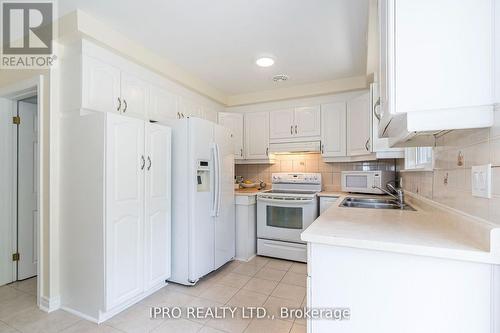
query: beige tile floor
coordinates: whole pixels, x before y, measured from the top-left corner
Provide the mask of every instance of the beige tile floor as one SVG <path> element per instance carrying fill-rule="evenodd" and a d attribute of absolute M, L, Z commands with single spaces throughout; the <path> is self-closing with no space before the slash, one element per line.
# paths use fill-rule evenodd
<path fill-rule="evenodd" d="M 194 287 L 188 287 L 172 283 L 135 305 L 100 325 L 96 325 L 61 310 L 48 314 L 39 310 L 36 306 L 36 278 L 0 287 L 0 333 L 49 333 L 53 332 L 76 333 L 134 333 L 151 332 L 155 333 L 172 332 L 192 332 L 211 333 L 224 332 L 235 333 L 242 332 L 297 333 L 306 332 L 305 320 L 295 319 L 284 320 L 252 319 L 241 318 L 241 312 L 235 318 L 217 319 L 194 319 L 185 317 L 180 319 L 150 319 L 150 306 L 214 307 L 223 306 L 264 306 L 270 314 L 277 314 L 281 306 L 296 307 L 305 306 L 306 284 L 306 264 L 262 257 L 257 257 L 249 262 L 233 261 L 203 279 Z"/>

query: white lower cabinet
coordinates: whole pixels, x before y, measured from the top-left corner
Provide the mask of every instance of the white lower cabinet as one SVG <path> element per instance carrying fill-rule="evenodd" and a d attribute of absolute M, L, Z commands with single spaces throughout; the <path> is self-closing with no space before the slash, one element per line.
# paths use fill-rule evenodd
<path fill-rule="evenodd" d="M 96 322 L 102 322 L 165 285 L 170 273 L 171 177 L 170 172 L 171 150 L 171 131 L 169 127 L 150 123 L 139 119 L 108 113 L 95 112 L 63 118 L 61 125 L 61 183 L 61 298 L 61 304 L 64 309 Z"/>
<path fill-rule="evenodd" d="M 257 228 L 256 211 L 257 207 L 256 202 L 256 195 L 236 195 L 235 199 L 236 219 L 236 253 L 235 260 L 248 261 L 254 257 L 255 257 L 257 249 Z"/>
<path fill-rule="evenodd" d="M 347 320 L 307 319 L 308 332 L 313 333 L 335 332 L 352 333 L 366 332 L 375 333 L 410 333 L 433 332 L 447 333 L 464 332 L 486 333 L 497 332 L 500 322 L 498 307 L 500 300 L 498 285 L 500 278 L 500 266 L 488 264 L 358 248 L 354 248 L 316 243 L 308 243 L 307 307 L 316 309 L 349 308 L 351 317 Z"/>

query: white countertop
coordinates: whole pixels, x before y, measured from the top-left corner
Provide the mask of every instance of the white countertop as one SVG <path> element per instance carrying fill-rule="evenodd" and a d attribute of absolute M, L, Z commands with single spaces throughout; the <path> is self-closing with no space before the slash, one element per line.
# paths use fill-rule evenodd
<path fill-rule="evenodd" d="M 340 207 L 338 206 L 346 196 L 358 196 L 344 193 L 337 193 L 339 199 L 309 226 L 301 235 L 302 241 L 332 245 L 437 257 L 487 263 L 500 264 L 500 227 L 485 221 L 479 220 L 444 207 L 425 199 L 407 196 L 408 202 L 418 211 L 409 211 Z"/>

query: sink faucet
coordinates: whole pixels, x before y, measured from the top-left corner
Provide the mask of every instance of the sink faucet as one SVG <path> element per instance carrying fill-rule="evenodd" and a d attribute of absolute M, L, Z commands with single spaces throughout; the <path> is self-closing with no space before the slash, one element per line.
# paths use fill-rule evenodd
<path fill-rule="evenodd" d="M 399 206 L 402 210 L 405 206 L 404 191 L 400 188 L 396 188 L 396 187 L 389 183 L 385 186 L 397 194 L 394 194 L 387 190 L 377 186 L 373 185 L 372 188 L 375 188 L 380 190 L 389 195 L 393 198 L 396 199 Z"/>

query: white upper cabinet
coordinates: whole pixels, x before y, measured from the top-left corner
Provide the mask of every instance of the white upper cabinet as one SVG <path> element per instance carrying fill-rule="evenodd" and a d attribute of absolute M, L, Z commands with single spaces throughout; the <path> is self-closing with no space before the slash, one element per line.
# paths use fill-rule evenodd
<path fill-rule="evenodd" d="M 192 117 L 203 118 L 203 112 L 202 107 L 193 101 L 187 98 L 183 97 L 182 96 L 179 100 L 179 109 L 180 117 L 183 118 L 188 117 Z"/>
<path fill-rule="evenodd" d="M 423 132 L 492 126 L 494 94 L 494 77 L 495 60 L 500 59 L 500 54 L 494 53 L 494 32 L 494 0 L 426 0 L 422 1 L 404 0 L 394 0 L 379 0 L 380 62 L 379 72 L 381 106 L 380 110 L 381 118 L 379 129 L 380 135 L 393 138 L 395 142 L 404 142 Z"/>
<path fill-rule="evenodd" d="M 145 81 L 136 76 L 118 69 L 118 68 L 88 56 L 83 55 L 82 58 L 82 100 L 81 107 L 87 109 L 96 111 L 120 113 L 130 116 L 145 119 L 148 108 L 149 92 L 149 84 Z"/>
<path fill-rule="evenodd" d="M 335 102 L 321 105 L 321 153 L 323 157 L 339 157 L 346 156 L 346 102 Z"/>
<path fill-rule="evenodd" d="M 145 81 L 135 75 L 130 74 L 123 71 L 121 73 L 121 101 L 122 105 L 121 109 L 123 114 L 130 116 L 145 119 L 147 114 L 150 85 Z"/>
<path fill-rule="evenodd" d="M 366 155 L 371 153 L 371 113 L 369 93 L 367 92 L 357 97 L 349 100 L 347 104 L 347 154 L 350 156 Z"/>
<path fill-rule="evenodd" d="M 296 136 L 301 137 L 315 137 L 320 136 L 321 126 L 320 106 L 304 107 L 299 107 L 295 109 L 295 119 L 294 132 Z"/>
<path fill-rule="evenodd" d="M 120 70 L 115 67 L 88 56 L 82 56 L 82 108 L 105 112 L 115 112 L 120 113 L 121 106 L 120 93 Z"/>
<path fill-rule="evenodd" d="M 245 139 L 244 146 L 245 144 L 246 159 L 269 159 L 269 112 L 250 112 L 244 114 L 245 134 L 244 132 Z"/>
<path fill-rule="evenodd" d="M 294 133 L 294 109 L 287 109 L 285 110 L 274 110 L 270 112 L 270 133 L 269 135 L 270 139 L 283 139 L 293 137 Z"/>
<path fill-rule="evenodd" d="M 372 127 L 371 134 L 372 132 L 371 148 L 372 152 L 376 153 L 376 158 L 404 158 L 404 148 L 391 148 L 389 144 L 389 138 L 380 138 L 378 132 L 378 127 L 381 119 L 380 114 L 380 101 L 378 91 L 378 84 L 373 82 L 370 86 L 370 103 L 371 109 Z"/>
<path fill-rule="evenodd" d="M 159 121 L 165 121 L 167 120 L 178 119 L 177 102 L 177 96 L 164 89 L 160 88 L 156 86 L 150 86 L 149 110 L 148 114 L 150 120 Z"/>
<path fill-rule="evenodd" d="M 244 159 L 244 139 L 243 135 L 244 131 L 244 116 L 242 113 L 228 112 L 220 112 L 218 115 L 218 123 L 223 126 L 231 130 L 232 136 L 232 140 L 234 145 L 234 149 L 235 159 Z"/>
<path fill-rule="evenodd" d="M 300 138 L 319 139 L 321 129 L 320 118 L 320 106 L 297 107 L 293 109 L 276 110 L 270 111 L 270 139 L 283 142 L 283 139 Z"/>
<path fill-rule="evenodd" d="M 337 103 L 321 104 L 321 155 L 324 157 L 331 157 L 346 156 L 346 102 L 335 102 Z"/>

